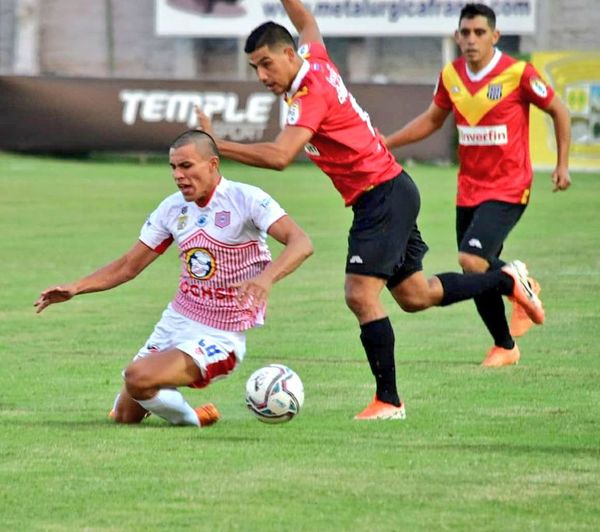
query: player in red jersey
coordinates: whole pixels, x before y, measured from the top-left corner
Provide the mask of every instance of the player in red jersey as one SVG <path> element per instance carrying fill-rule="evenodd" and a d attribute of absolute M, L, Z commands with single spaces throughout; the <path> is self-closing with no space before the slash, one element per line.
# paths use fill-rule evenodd
<path fill-rule="evenodd" d="M 484 4 L 467 4 L 461 12 L 455 37 L 463 56 L 444 67 L 439 78 L 432 103 L 427 110 L 402 128 L 386 138 L 387 147 L 394 148 L 425 138 L 440 128 L 449 114 L 453 112 L 458 131 L 460 165 L 458 179 L 456 227 L 459 263 L 465 272 L 482 272 L 501 268 L 504 264 L 500 257 L 504 241 L 523 213 L 529 201 L 533 174 L 529 154 L 529 108 L 532 104 L 548 113 L 553 121 L 557 147 L 557 165 L 551 176 L 555 191 L 565 190 L 572 184 L 567 167 L 570 138 L 570 122 L 567 110 L 551 87 L 545 83 L 532 65 L 512 58 L 495 48 L 499 38 L 494 11 Z M 475 298 L 477 309 L 495 342 L 482 364 L 495 367 L 516 363 L 521 355 L 513 337 L 524 334 L 533 322 L 515 305 L 509 329 L 501 296 L 490 292 Z M 539 284 L 530 278 L 531 288 L 539 294 Z"/>
<path fill-rule="evenodd" d="M 350 94 L 324 46 L 316 20 L 299 0 L 281 0 L 300 37 L 300 49 L 296 53 L 293 38 L 283 26 L 268 22 L 253 30 L 246 42 L 245 50 L 260 81 L 273 93 L 284 96 L 289 106 L 285 127 L 273 142 L 242 144 L 216 138 L 219 149 L 224 156 L 251 165 L 281 170 L 285 168 L 303 148 L 311 159 L 328 175 L 348 206 L 352 207 L 354 216 L 349 235 L 345 285 L 346 303 L 357 318 L 361 329 L 360 337 L 376 382 L 376 397 L 355 419 L 403 419 L 406 411 L 396 389 L 393 328 L 380 299 L 381 290 L 386 287 L 404 311 L 414 312 L 438 305 L 447 305 L 474 297 L 490 290 L 517 297 L 536 321 L 542 323 L 544 316 L 540 301 L 526 288 L 521 265 L 513 264 L 500 271 L 478 274 L 442 273 L 427 280 L 422 270 L 422 260 L 427 248 L 420 235 L 416 222 L 420 206 L 419 192 L 412 180 L 396 161 L 372 126 L 368 115 Z M 211 120 L 198 108 L 199 126 L 212 134 Z"/>

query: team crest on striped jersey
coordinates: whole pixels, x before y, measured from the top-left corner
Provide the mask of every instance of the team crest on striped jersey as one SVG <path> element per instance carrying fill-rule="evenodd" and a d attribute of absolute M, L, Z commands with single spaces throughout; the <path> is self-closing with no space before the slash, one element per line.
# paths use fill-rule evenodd
<path fill-rule="evenodd" d="M 200 280 L 207 280 L 213 277 L 216 272 L 216 261 L 214 256 L 208 248 L 197 247 L 189 249 L 185 253 L 185 258 L 186 268 L 191 277 Z"/>
<path fill-rule="evenodd" d="M 216 213 L 215 214 L 215 225 L 219 228 L 224 228 L 230 225 L 231 221 L 231 215 L 230 211 L 220 211 Z"/>
<path fill-rule="evenodd" d="M 502 97 L 502 84 L 491 84 L 488 86 L 487 97 L 490 100 L 500 100 Z"/>

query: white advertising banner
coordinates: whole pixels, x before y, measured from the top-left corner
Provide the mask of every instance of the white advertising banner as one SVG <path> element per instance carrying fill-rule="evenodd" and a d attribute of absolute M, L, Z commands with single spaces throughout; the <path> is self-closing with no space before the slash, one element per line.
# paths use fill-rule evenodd
<path fill-rule="evenodd" d="M 450 36 L 457 26 L 460 10 L 466 2 L 455 0 L 330 0 L 312 1 L 308 0 L 303 3 L 316 17 L 323 35 L 329 36 Z M 269 19 L 293 29 L 279 0 L 156 0 L 156 31 L 158 35 L 170 36 L 219 37 L 244 37 L 255 27 Z M 490 0 L 482 2 L 493 8 L 497 16 L 497 27 L 503 34 L 526 34 L 535 32 L 536 0 Z"/>

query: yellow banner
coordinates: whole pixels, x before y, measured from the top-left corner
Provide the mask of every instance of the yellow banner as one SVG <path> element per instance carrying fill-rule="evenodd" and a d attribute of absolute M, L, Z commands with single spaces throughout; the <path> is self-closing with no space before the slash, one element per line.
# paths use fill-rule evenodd
<path fill-rule="evenodd" d="M 586 171 L 600 171 L 600 53 L 594 52 L 534 52 L 531 58 L 531 62 L 552 86 L 568 108 L 571 116 L 572 136 L 569 164 L 571 170 Z M 552 119 L 546 114 L 531 105 L 530 126 L 530 139 L 532 162 L 535 169 L 547 169 L 556 167 L 556 147 Z"/>

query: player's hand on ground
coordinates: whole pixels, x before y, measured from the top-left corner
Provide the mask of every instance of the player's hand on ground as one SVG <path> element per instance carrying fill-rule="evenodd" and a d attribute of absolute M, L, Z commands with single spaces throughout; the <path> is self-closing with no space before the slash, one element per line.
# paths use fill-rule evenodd
<path fill-rule="evenodd" d="M 237 303 L 243 308 L 261 309 L 266 304 L 272 283 L 259 275 L 256 277 L 235 285 L 237 288 Z"/>
<path fill-rule="evenodd" d="M 42 292 L 37 300 L 34 304 L 36 308 L 36 313 L 40 313 L 47 307 L 52 304 L 64 302 L 70 300 L 75 294 L 73 290 L 70 286 L 57 286 L 46 289 Z"/>
<path fill-rule="evenodd" d="M 568 170 L 564 169 L 556 168 L 552 174 L 552 181 L 554 185 L 553 192 L 562 191 L 567 189 L 571 184 L 571 179 Z"/>
<path fill-rule="evenodd" d="M 199 105 L 194 106 L 194 111 L 196 115 L 198 125 L 197 129 L 204 131 L 210 135 L 214 138 L 214 133 L 211 119 L 205 114 Z"/>

